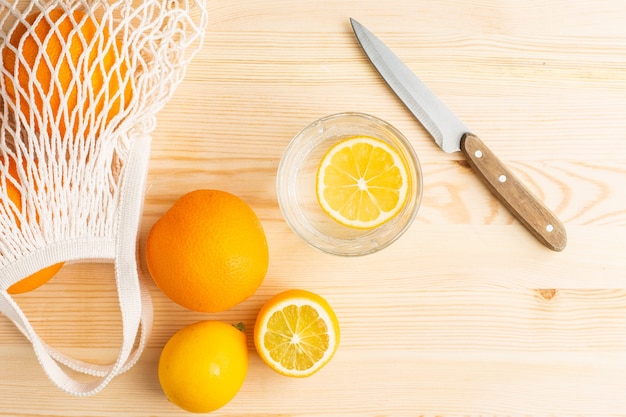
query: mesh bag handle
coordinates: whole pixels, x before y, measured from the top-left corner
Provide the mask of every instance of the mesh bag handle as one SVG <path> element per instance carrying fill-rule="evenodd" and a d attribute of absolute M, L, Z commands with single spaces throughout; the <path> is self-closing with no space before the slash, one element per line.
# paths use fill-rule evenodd
<path fill-rule="evenodd" d="M 140 278 L 135 254 L 150 154 L 151 134 L 156 122 L 156 113 L 165 105 L 184 76 L 187 65 L 201 46 L 207 18 L 203 0 L 52 0 L 0 0 L 0 312 L 10 319 L 32 344 L 35 353 L 46 374 L 60 388 L 73 395 L 86 396 L 99 392 L 117 375 L 131 368 L 142 354 L 152 326 L 152 305 L 149 292 Z M 47 344 L 41 339 L 7 289 L 25 277 L 57 262 L 113 262 L 122 322 L 122 342 L 116 361 L 105 365 L 86 362 L 66 355 Z M 87 382 L 74 376 L 74 372 L 94 376 Z"/>
<path fill-rule="evenodd" d="M 122 316 L 122 345 L 116 360 L 113 364 L 104 365 L 89 363 L 66 355 L 47 344 L 40 338 L 19 306 L 4 289 L 0 293 L 0 311 L 11 320 L 32 344 L 39 363 L 53 383 L 70 394 L 80 396 L 89 396 L 101 391 L 115 376 L 130 369 L 139 358 L 149 337 L 152 324 L 152 305 L 149 292 L 144 284 L 139 280 L 134 248 L 138 222 L 141 213 L 142 193 L 137 193 L 137 188 L 141 187 L 147 170 L 149 152 L 133 152 L 133 159 L 129 162 L 134 173 L 124 185 L 123 197 L 126 201 L 123 211 L 120 215 L 121 221 L 114 258 L 117 290 L 120 309 Z M 92 382 L 79 382 L 68 370 L 96 377 Z M 103 252 L 93 256 L 104 256 Z M 139 138 L 136 143 L 142 144 Z M 138 147 L 143 150 L 150 148 Z M 151 139 L 147 136 L 144 141 Z"/>

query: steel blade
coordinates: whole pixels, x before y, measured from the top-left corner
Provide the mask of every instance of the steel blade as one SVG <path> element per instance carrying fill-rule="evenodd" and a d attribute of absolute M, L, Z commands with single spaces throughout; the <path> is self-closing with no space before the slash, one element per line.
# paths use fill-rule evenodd
<path fill-rule="evenodd" d="M 437 144 L 446 152 L 451 153 L 460 150 L 461 137 L 470 131 L 466 126 L 393 52 L 384 43 L 357 21 L 351 18 L 350 20 L 356 37 L 367 56 L 381 76 L 396 94 L 432 136 Z"/>

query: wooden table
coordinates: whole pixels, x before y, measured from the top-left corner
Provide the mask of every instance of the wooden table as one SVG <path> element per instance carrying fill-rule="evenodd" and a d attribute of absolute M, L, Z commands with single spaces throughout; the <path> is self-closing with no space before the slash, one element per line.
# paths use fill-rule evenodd
<path fill-rule="evenodd" d="M 176 330 L 199 319 L 242 321 L 247 325 L 251 362 L 246 383 L 233 401 L 214 415 L 237 416 L 383 416 L 626 415 L 626 227 L 626 9 L 622 0 L 550 2 L 519 0 L 452 1 L 379 0 L 209 1 L 210 20 L 206 41 L 172 100 L 157 117 L 140 241 L 141 268 L 145 270 L 143 245 L 149 228 L 181 194 L 198 188 L 217 188 L 239 195 L 251 205 L 262 221 L 270 246 L 270 267 L 263 285 L 253 297 L 223 314 L 190 313 L 163 296 L 147 276 L 155 306 L 155 324 L 147 350 L 133 369 L 117 378 L 100 393 L 90 398 L 72 398 L 48 382 L 28 343 L 6 318 L 0 320 L 0 416 L 181 416 L 186 414 L 168 402 L 159 387 L 156 367 L 161 347 Z M 358 258 L 341 258 L 319 252 L 301 241 L 282 219 L 275 192 L 276 169 L 283 151 L 296 132 L 318 117 L 342 111 L 368 112 L 395 125 L 412 141 L 424 171 L 424 199 L 416 220 L 402 238 L 380 253 Z M 444 154 L 369 65 L 351 31 L 348 18 L 354 17 L 382 38 L 512 169 L 561 218 L 567 228 L 570 243 L 561 254 L 545 249 L 492 197 L 459 154 Z M 108 361 L 115 357 L 122 336 L 111 265 L 74 264 L 66 267 L 49 284 L 17 299 L 46 341 L 63 350 L 87 359 Z M 286 288 L 304 288 L 323 294 L 334 307 L 342 327 L 341 347 L 329 365 L 313 377 L 303 380 L 280 377 L 263 364 L 254 351 L 250 334 L 258 309 L 270 296 Z"/>

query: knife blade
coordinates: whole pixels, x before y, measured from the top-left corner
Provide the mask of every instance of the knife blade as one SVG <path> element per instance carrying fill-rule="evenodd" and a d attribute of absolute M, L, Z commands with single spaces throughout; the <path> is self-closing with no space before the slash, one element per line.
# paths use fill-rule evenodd
<path fill-rule="evenodd" d="M 476 135 L 415 75 L 413 71 L 396 56 L 383 42 L 357 21 L 351 18 L 352 27 L 358 41 L 369 60 L 389 86 L 431 135 L 439 147 L 447 153 L 461 151 L 465 156 L 470 166 L 505 207 L 545 246 L 555 251 L 562 251 L 568 242 L 564 226 L 552 211 L 543 204 L 483 142 L 480 138 Z"/>

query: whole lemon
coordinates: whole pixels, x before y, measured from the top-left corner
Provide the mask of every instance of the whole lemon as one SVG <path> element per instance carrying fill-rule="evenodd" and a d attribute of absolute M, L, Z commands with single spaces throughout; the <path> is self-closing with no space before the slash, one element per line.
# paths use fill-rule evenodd
<path fill-rule="evenodd" d="M 204 413 L 214 411 L 224 406 L 235 397 L 244 382 L 248 367 L 248 353 L 245 331 L 238 327 L 219 321 L 201 321 L 185 327 L 173 335 L 164 347 L 161 353 L 158 368 L 159 381 L 164 392 L 171 402 L 189 412 Z"/>
<path fill-rule="evenodd" d="M 260 221 L 250 206 L 237 196 L 220 190 L 196 190 L 182 196 L 154 225 L 148 235 L 146 245 L 146 263 L 153 280 L 163 293 L 179 304 L 191 310 L 203 312 L 217 312 L 229 309 L 252 295 L 262 283 L 268 268 L 269 258 L 267 241 Z"/>

